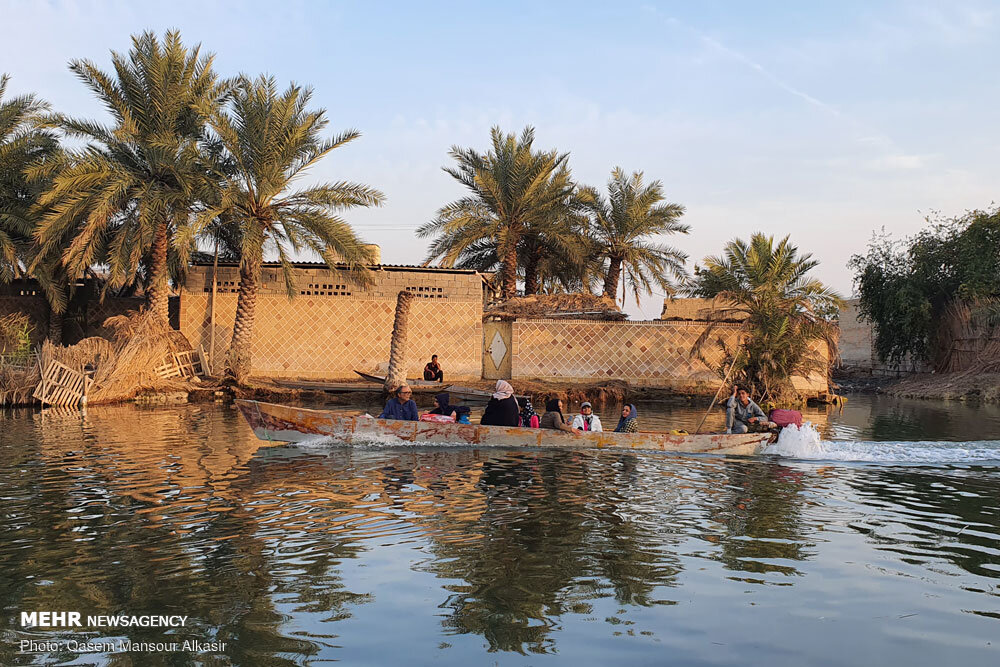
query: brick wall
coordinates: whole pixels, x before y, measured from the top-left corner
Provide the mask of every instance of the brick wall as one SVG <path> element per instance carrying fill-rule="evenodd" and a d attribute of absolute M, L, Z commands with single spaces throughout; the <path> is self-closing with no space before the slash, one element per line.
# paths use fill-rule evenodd
<path fill-rule="evenodd" d="M 406 289 L 425 299 L 438 300 L 483 301 L 483 285 L 480 275 L 472 271 L 450 270 L 427 270 L 405 267 L 377 267 L 371 273 L 373 283 L 362 288 L 346 271 L 335 271 L 318 265 L 314 268 L 294 268 L 295 293 L 300 296 L 323 296 L 346 299 L 355 297 L 396 298 L 399 291 Z M 186 291 L 192 293 L 210 293 L 212 285 L 212 266 L 191 266 L 188 271 L 185 283 Z M 265 266 L 262 273 L 261 294 L 286 295 L 286 285 L 279 268 Z M 238 270 L 235 266 L 220 266 L 218 270 L 218 292 L 223 293 L 236 293 L 239 281 Z"/>
<path fill-rule="evenodd" d="M 99 336 L 110 338 L 111 331 L 103 327 L 103 323 L 108 317 L 124 314 L 131 310 L 138 310 L 144 303 L 143 298 L 125 297 L 110 297 L 102 301 L 95 295 L 81 289 L 71 302 L 63 323 L 63 344 L 73 344 L 86 337 Z M 31 335 L 33 345 L 39 345 L 48 333 L 49 306 L 39 288 L 36 294 L 31 294 L 32 289 L 27 289 L 23 295 L 0 295 L 0 318 L 14 312 L 27 314 L 33 328 Z"/>
<path fill-rule="evenodd" d="M 839 314 L 840 338 L 839 343 L 840 364 L 844 371 L 892 377 L 921 372 L 927 372 L 931 369 L 925 364 L 908 357 L 900 364 L 890 364 L 880 361 L 874 349 L 874 335 L 871 322 L 859 321 L 858 312 L 859 298 L 846 301 Z"/>
<path fill-rule="evenodd" d="M 341 299 L 322 296 L 299 296 L 291 300 L 283 295 L 266 294 L 260 296 L 257 304 L 252 355 L 254 375 L 281 378 L 357 379 L 354 369 L 370 372 L 388 361 L 396 300 L 363 296 Z M 411 307 L 407 351 L 408 377 L 418 377 L 431 354 L 438 354 L 448 379 L 478 379 L 481 374 L 482 326 L 480 301 L 417 299 Z M 181 330 L 194 345 L 210 349 L 210 294 L 182 294 L 180 319 Z M 216 309 L 216 334 L 214 363 L 223 363 L 231 337 L 237 298 L 236 294 L 219 294 Z"/>
<path fill-rule="evenodd" d="M 354 369 L 369 372 L 384 368 L 388 361 L 397 292 L 406 289 L 418 295 L 411 308 L 407 351 L 408 377 L 419 377 L 431 354 L 438 354 L 448 380 L 479 379 L 482 371 L 482 280 L 476 272 L 420 270 L 398 267 L 383 267 L 372 271 L 373 283 L 361 288 L 345 271 L 334 271 L 318 265 L 314 268 L 297 267 L 293 270 L 297 296 L 289 300 L 280 269 L 265 266 L 256 313 L 252 357 L 253 375 L 278 378 L 357 379 Z M 210 350 L 211 267 L 196 266 L 189 268 L 180 306 L 180 329 L 194 345 Z M 214 363 L 223 364 L 231 338 L 237 300 L 238 276 L 237 267 L 219 267 Z"/>
<path fill-rule="evenodd" d="M 841 363 L 844 367 L 870 371 L 873 365 L 872 332 L 870 323 L 858 321 L 858 310 L 859 298 L 846 301 L 839 315 L 839 325 L 840 329 L 839 350 Z"/>
<path fill-rule="evenodd" d="M 520 320 L 513 323 L 512 340 L 512 376 L 516 379 L 586 379 L 601 378 L 626 380 L 632 384 L 669 388 L 681 392 L 714 392 L 718 387 L 719 379 L 705 364 L 690 355 L 692 347 L 706 326 L 704 322 L 672 321 L 628 322 L 602 322 L 578 320 Z M 826 377 L 793 378 L 793 383 L 800 392 L 811 394 L 827 392 Z M 738 324 L 719 326 L 711 340 L 721 338 L 729 345 L 734 344 Z M 705 347 L 705 357 L 715 365 L 723 354 L 711 343 Z M 826 358 L 824 345 L 816 348 Z"/>

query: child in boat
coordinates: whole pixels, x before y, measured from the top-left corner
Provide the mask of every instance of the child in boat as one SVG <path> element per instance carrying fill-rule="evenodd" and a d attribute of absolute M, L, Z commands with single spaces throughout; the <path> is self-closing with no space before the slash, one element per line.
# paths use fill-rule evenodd
<path fill-rule="evenodd" d="M 525 404 L 520 411 L 520 426 L 527 428 L 539 428 L 540 418 L 533 408 L 530 398 L 525 398 Z"/>
<path fill-rule="evenodd" d="M 546 411 L 540 421 L 540 427 L 564 431 L 576 435 L 581 435 L 580 431 L 566 424 L 562 411 L 563 405 L 561 399 L 553 398 L 546 401 Z"/>
<path fill-rule="evenodd" d="M 580 413 L 575 416 L 572 423 L 572 427 L 584 431 L 602 432 L 603 428 L 600 418 L 595 414 L 593 414 L 592 406 L 590 402 L 583 402 L 580 409 Z"/>
<path fill-rule="evenodd" d="M 419 417 L 416 404 L 411 398 L 412 392 L 409 386 L 404 384 L 398 388 L 395 396 L 389 399 L 379 417 L 381 419 L 399 420 L 418 421 Z"/>
<path fill-rule="evenodd" d="M 513 387 L 504 380 L 497 380 L 496 389 L 486 407 L 480 423 L 484 425 L 511 426 L 517 427 L 520 421 L 518 404 L 514 395 Z"/>
<path fill-rule="evenodd" d="M 441 392 L 435 396 L 435 401 L 437 405 L 436 409 L 431 410 L 429 414 L 450 416 L 457 418 L 455 406 L 450 405 L 450 394 L 447 392 Z"/>
<path fill-rule="evenodd" d="M 615 432 L 622 433 L 638 433 L 637 412 L 633 404 L 628 404 L 623 407 L 621 417 L 618 424 L 615 429 Z"/>

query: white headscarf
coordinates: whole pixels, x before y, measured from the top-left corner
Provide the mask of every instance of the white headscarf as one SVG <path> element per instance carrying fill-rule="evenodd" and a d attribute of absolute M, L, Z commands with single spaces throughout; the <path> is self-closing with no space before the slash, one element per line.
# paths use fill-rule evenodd
<path fill-rule="evenodd" d="M 504 380 L 497 380 L 496 390 L 492 397 L 501 400 L 511 397 L 514 392 L 512 385 Z"/>

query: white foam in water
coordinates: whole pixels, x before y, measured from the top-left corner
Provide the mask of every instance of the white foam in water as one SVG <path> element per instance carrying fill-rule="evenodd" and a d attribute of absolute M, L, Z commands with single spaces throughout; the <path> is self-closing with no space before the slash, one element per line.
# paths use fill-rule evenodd
<path fill-rule="evenodd" d="M 793 426 L 782 429 L 777 442 L 764 449 L 765 454 L 801 459 L 871 462 L 954 463 L 989 461 L 1000 462 L 1000 441 L 950 442 L 887 442 L 853 441 L 824 441 L 817 430 L 809 421 L 800 428 Z"/>

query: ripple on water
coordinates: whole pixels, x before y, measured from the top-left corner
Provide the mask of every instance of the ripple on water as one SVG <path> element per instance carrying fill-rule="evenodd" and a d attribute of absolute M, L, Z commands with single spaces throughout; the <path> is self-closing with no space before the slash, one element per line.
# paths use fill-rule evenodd
<path fill-rule="evenodd" d="M 255 439 L 233 410 L 191 406 L 176 410 L 90 409 L 86 416 L 5 415 L 0 434 L 0 602 L 10 617 L 20 610 L 67 609 L 93 613 L 183 613 L 193 620 L 173 637 L 228 642 L 218 664 L 291 664 L 311 661 L 472 663 L 543 661 L 547 656 L 582 664 L 612 661 L 658 662 L 667 650 L 674 661 L 691 664 L 820 663 L 839 655 L 844 665 L 864 662 L 872 656 L 908 664 L 995 664 L 994 640 L 1000 624 L 1000 469 L 988 459 L 954 458 L 959 451 L 991 451 L 997 444 L 779 442 L 774 457 L 749 459 L 628 453 L 450 448 L 271 446 Z M 27 662 L 8 641 L 0 646 L 0 665 Z M 91 655 L 79 660 L 112 663 L 111 655 Z M 840 458 L 869 465 L 828 464 Z M 129 637 L 150 641 L 148 630 Z M 27 636 L 15 627 L 10 638 Z"/>

